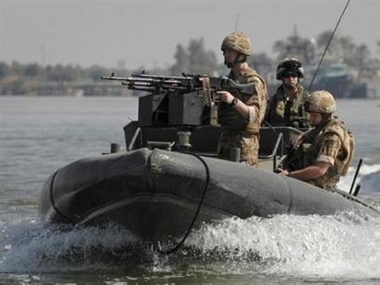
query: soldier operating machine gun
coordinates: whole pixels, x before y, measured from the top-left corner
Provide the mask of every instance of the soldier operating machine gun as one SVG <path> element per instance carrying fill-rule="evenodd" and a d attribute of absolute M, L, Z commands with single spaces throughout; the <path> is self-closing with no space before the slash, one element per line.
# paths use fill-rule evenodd
<path fill-rule="evenodd" d="M 134 74 L 129 77 L 117 77 L 114 73 L 109 76 L 102 76 L 101 79 L 119 81 L 129 89 L 148 92 L 147 95 L 139 97 L 138 125 L 141 127 L 152 128 L 159 127 L 176 128 L 179 140 L 176 145 L 180 148 L 187 148 L 190 144 L 188 141 L 191 134 L 195 128 L 202 126 L 219 127 L 218 120 L 218 110 L 219 100 L 217 91 L 224 90 L 230 91 L 235 89 L 242 94 L 251 94 L 255 92 L 255 83 L 243 84 L 239 84 L 227 77 L 213 77 L 205 75 L 192 75 L 183 73 L 182 76 L 168 76 L 141 74 Z"/>
<path fill-rule="evenodd" d="M 167 92 L 176 92 L 179 94 L 194 92 L 204 92 L 206 104 L 210 106 L 214 103 L 218 101 L 218 97 L 216 95 L 216 91 L 223 90 L 230 90 L 234 89 L 243 94 L 251 94 L 255 91 L 255 86 L 253 83 L 245 84 L 239 84 L 227 77 L 213 77 L 206 75 L 187 74 L 183 73 L 182 76 L 170 76 L 150 75 L 142 73 L 143 74 L 134 74 L 130 77 L 119 77 L 112 74 L 109 76 L 102 76 L 101 79 L 106 80 L 112 80 L 121 81 L 121 85 L 126 85 L 129 89 L 149 92 L 153 94 L 159 94 Z"/>

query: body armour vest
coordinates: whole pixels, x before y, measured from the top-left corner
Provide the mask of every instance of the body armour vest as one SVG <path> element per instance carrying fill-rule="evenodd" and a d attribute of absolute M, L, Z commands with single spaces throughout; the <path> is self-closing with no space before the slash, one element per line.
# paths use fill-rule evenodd
<path fill-rule="evenodd" d="M 232 71 L 229 75 L 229 78 L 240 84 L 255 83 L 255 87 L 256 91 L 252 94 L 241 94 L 236 90 L 230 91 L 231 94 L 249 106 L 253 106 L 255 108 L 257 116 L 251 121 L 243 117 L 229 104 L 221 103 L 218 110 L 218 118 L 221 128 L 221 137 L 219 143 L 219 157 L 226 159 L 229 159 L 230 155 L 230 148 L 237 147 L 241 149 L 241 160 L 246 160 L 249 164 L 253 165 L 257 163 L 258 157 L 259 140 L 258 137 L 261 123 L 264 117 L 265 113 L 267 98 L 266 84 L 263 78 L 257 74 L 257 72 L 250 68 L 246 68 L 238 77 L 233 77 Z"/>
<path fill-rule="evenodd" d="M 340 149 L 333 151 L 337 154 L 334 158 L 334 163 L 323 176 L 319 177 L 308 182 L 324 189 L 333 189 L 341 176 L 345 176 L 353 158 L 355 147 L 355 141 L 350 131 L 345 127 L 343 123 L 336 118 L 332 118 L 321 128 L 314 128 L 305 133 L 297 144 L 297 147 L 291 159 L 286 167 L 288 167 L 292 170 L 302 169 L 316 163 L 317 157 L 322 153 L 320 153 L 327 135 L 336 135 L 335 138 L 338 137 Z"/>
<path fill-rule="evenodd" d="M 262 121 L 265 113 L 266 105 L 266 99 L 267 93 L 266 88 L 266 84 L 263 78 L 258 75 L 256 71 L 248 67 L 242 74 L 235 78 L 233 76 L 231 72 L 228 77 L 240 84 L 256 83 L 256 90 L 255 94 L 241 94 L 236 90 L 230 91 L 231 94 L 249 106 L 256 106 L 260 115 L 257 119 L 251 122 L 244 118 L 229 105 L 227 104 L 221 104 L 219 107 L 219 122 L 222 129 L 231 132 L 245 132 L 249 135 L 254 135 L 258 134 L 260 127 Z M 261 82 L 261 85 L 257 84 L 259 82 Z M 261 88 L 262 90 L 258 89 Z"/>
<path fill-rule="evenodd" d="M 309 123 L 306 114 L 304 105 L 308 95 L 304 90 L 303 86 L 299 82 L 294 90 L 287 90 L 283 84 L 279 86 L 275 93 L 272 97 L 270 101 L 269 107 L 266 119 L 271 125 L 276 126 L 290 126 L 298 128 L 309 128 Z"/>

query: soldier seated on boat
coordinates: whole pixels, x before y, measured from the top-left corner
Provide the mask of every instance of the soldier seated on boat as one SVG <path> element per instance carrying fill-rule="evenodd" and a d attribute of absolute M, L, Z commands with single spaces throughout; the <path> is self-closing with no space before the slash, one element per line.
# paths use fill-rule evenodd
<path fill-rule="evenodd" d="M 336 104 L 332 95 L 328 91 L 318 91 L 312 92 L 306 102 L 305 108 L 309 115 L 309 121 L 312 128 L 301 136 L 296 143 L 293 149 L 284 160 L 278 169 L 279 174 L 302 180 L 325 189 L 333 190 L 341 177 L 345 175 L 353 159 L 355 148 L 355 141 L 352 134 L 343 123 L 336 117 L 332 115 L 336 110 Z"/>
<path fill-rule="evenodd" d="M 308 95 L 301 83 L 301 79 L 305 76 L 301 62 L 295 58 L 285 57 L 278 65 L 276 73 L 276 79 L 282 81 L 282 83 L 277 89 L 275 94 L 271 97 L 269 102 L 265 120 L 268 123 L 273 126 L 289 126 L 304 129 L 310 128 L 305 110 L 304 105 Z"/>
<path fill-rule="evenodd" d="M 256 165 L 258 160 L 259 136 L 260 126 L 265 114 L 267 98 L 267 93 L 266 84 L 263 78 L 253 69 L 248 64 L 247 59 L 251 52 L 251 46 L 249 38 L 243 32 L 234 32 L 225 37 L 222 43 L 221 47 L 224 57 L 224 63 L 231 70 L 228 76 L 237 83 L 245 84 L 250 83 L 255 83 L 255 90 L 250 94 L 241 94 L 240 92 L 223 90 L 217 92 L 220 102 L 218 112 L 218 118 L 221 128 L 221 136 L 219 140 L 218 154 L 219 158 L 230 160 L 232 150 L 236 148 L 241 148 L 240 161 L 252 166 Z"/>

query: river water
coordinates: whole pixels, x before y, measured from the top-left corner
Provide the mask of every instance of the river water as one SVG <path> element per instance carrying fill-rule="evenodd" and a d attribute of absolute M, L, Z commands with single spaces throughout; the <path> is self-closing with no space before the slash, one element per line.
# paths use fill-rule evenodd
<path fill-rule="evenodd" d="M 111 143 L 120 143 L 124 149 L 122 127 L 129 121 L 137 118 L 137 98 L 83 97 L 0 97 L 0 284 L 263 284 L 380 284 L 380 218 L 358 216 L 353 213 L 345 213 L 334 216 L 302 216 L 282 215 L 267 219 L 253 217 L 246 220 L 230 219 L 214 225 L 206 225 L 190 234 L 183 249 L 170 256 L 152 255 L 149 261 L 136 259 L 124 248 L 126 241 L 131 242 L 132 237 L 125 230 L 112 226 L 102 230 L 93 228 L 61 231 L 38 221 L 38 197 L 44 182 L 55 170 L 77 159 L 108 152 Z M 349 189 L 359 158 L 363 159 L 358 181 L 362 187 L 360 197 L 380 210 L 380 100 L 339 100 L 338 105 L 338 115 L 351 129 L 357 139 L 357 150 L 352 168 L 339 184 L 341 189 Z"/>

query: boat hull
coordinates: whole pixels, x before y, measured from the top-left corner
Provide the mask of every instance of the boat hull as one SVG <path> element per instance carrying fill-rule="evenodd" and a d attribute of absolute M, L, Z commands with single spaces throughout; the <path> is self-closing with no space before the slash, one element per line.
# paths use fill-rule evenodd
<path fill-rule="evenodd" d="M 372 214 L 377 212 L 362 204 L 346 198 L 338 193 L 329 192 L 300 181 L 257 168 L 253 168 L 242 164 L 218 159 L 156 149 L 152 151 L 145 148 L 139 150 L 105 155 L 76 161 L 60 169 L 46 181 L 39 201 L 39 213 L 42 220 L 46 222 L 87 226 L 105 226 L 113 222 L 131 231 L 139 240 L 151 242 L 183 237 L 192 226 L 198 227 L 204 222 L 208 223 L 222 220 L 229 217 L 247 218 L 253 216 L 267 217 L 278 214 L 287 214 L 308 215 L 313 214 L 330 215 L 340 211 L 354 210 Z"/>

